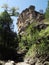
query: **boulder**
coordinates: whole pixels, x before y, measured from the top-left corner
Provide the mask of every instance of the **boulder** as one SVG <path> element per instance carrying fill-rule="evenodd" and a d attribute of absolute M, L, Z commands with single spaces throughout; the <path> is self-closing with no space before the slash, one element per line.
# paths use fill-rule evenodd
<path fill-rule="evenodd" d="M 17 63 L 16 65 L 30 65 L 30 64 L 23 62 L 19 62 L 21 63 Z"/>
<path fill-rule="evenodd" d="M 45 65 L 49 65 L 49 61 L 45 61 L 44 64 Z"/>
<path fill-rule="evenodd" d="M 5 63 L 5 62 L 0 60 L 0 65 L 4 65 Z"/>
<path fill-rule="evenodd" d="M 9 61 L 4 64 L 7 65 L 15 65 L 15 62 L 14 61 L 10 61 L 9 59 Z"/>
<path fill-rule="evenodd" d="M 37 65 L 45 65 L 41 63 L 40 60 L 36 60 L 38 61 L 34 64 Z"/>

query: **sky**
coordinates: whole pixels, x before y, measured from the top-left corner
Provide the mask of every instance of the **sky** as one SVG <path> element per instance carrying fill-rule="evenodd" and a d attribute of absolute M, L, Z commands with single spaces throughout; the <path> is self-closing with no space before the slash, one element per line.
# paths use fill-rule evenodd
<path fill-rule="evenodd" d="M 34 5 L 36 10 L 38 11 L 42 9 L 45 13 L 45 11 L 47 6 L 47 1 L 49 0 L 1 0 L 0 3 L 0 13 L 2 10 L 1 6 L 4 4 L 8 4 L 9 7 L 14 7 L 12 6 L 20 8 L 19 9 L 20 14 L 24 9 L 29 7 L 30 5 Z M 16 24 L 17 20 L 17 18 L 15 17 L 13 17 L 14 23 L 14 31 L 17 32 L 18 32 L 18 29 Z"/>

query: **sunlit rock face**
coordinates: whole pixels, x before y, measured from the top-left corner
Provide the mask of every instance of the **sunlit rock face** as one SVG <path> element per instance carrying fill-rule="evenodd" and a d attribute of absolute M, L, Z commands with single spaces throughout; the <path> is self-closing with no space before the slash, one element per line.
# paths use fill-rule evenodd
<path fill-rule="evenodd" d="M 6 65 L 15 65 L 15 62 L 13 61 L 9 61 L 4 64 Z"/>
<path fill-rule="evenodd" d="M 21 33 L 23 32 L 24 33 L 25 28 L 35 20 L 40 22 L 43 18 L 43 14 L 36 11 L 35 10 L 35 6 L 29 6 L 31 7 L 27 8 L 24 10 L 22 12 L 19 16 L 17 20 L 18 32 Z"/>
<path fill-rule="evenodd" d="M 20 62 L 20 63 L 15 64 L 18 65 L 31 65 L 24 62 Z"/>

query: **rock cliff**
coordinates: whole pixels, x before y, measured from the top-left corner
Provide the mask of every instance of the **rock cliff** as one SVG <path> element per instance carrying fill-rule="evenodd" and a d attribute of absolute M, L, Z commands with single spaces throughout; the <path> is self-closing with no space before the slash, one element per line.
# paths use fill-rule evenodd
<path fill-rule="evenodd" d="M 38 12 L 35 10 L 35 6 L 32 6 L 32 5 L 28 8 L 27 8 L 24 10 L 22 12 L 19 16 L 17 20 L 18 31 L 19 33 L 23 33 L 26 27 L 30 24 L 35 20 L 40 22 L 43 18 L 44 18 L 42 13 Z"/>

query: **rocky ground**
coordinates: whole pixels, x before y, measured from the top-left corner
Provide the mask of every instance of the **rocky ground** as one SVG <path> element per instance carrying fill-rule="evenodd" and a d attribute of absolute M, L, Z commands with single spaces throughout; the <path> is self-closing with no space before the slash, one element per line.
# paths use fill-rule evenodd
<path fill-rule="evenodd" d="M 25 62 L 19 62 L 17 63 L 13 61 L 8 60 L 7 62 L 1 61 L 0 60 L 0 65 L 31 65 Z"/>
<path fill-rule="evenodd" d="M 1 61 L 0 59 L 0 65 L 49 65 L 49 61 L 43 60 L 41 60 L 37 58 L 30 58 L 26 59 L 22 62 L 16 62 L 12 60 L 5 61 Z"/>

